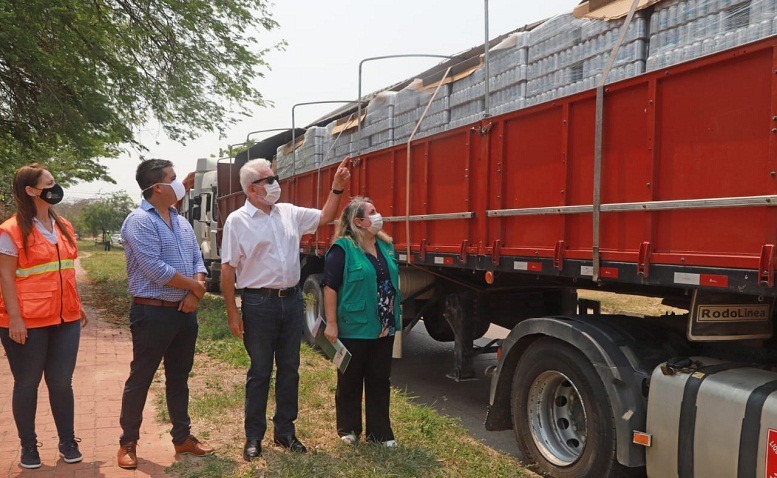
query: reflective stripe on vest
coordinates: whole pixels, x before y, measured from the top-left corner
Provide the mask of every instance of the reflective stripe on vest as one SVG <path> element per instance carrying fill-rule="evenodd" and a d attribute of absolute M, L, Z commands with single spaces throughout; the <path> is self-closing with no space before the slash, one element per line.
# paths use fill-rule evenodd
<path fill-rule="evenodd" d="M 74 269 L 74 259 L 63 259 L 60 261 L 55 261 L 27 268 L 20 268 L 16 270 L 16 277 L 21 278 L 25 278 L 34 275 L 58 271 L 64 269 Z"/>

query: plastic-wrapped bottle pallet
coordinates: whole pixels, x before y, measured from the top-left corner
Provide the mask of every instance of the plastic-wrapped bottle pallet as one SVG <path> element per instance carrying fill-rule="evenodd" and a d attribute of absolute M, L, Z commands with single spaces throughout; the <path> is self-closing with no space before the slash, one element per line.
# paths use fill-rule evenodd
<path fill-rule="evenodd" d="M 397 92 L 384 91 L 377 94 L 369 103 L 366 109 L 365 121 L 362 127 L 363 148 L 367 150 L 377 149 L 392 145 L 394 136 L 394 124 L 395 120 L 394 115 Z"/>
<path fill-rule="evenodd" d="M 326 128 L 320 127 L 311 127 L 305 133 L 301 143 L 294 151 L 290 147 L 291 142 L 281 146 L 277 149 L 276 159 L 278 166 L 277 172 L 282 176 L 287 176 L 316 169 L 322 164 L 324 155 L 327 149 L 329 140 Z"/>
<path fill-rule="evenodd" d="M 277 148 L 276 153 L 276 174 L 283 178 L 289 177 L 293 175 L 293 159 L 292 155 L 284 153 L 288 145 L 282 145 Z"/>
<path fill-rule="evenodd" d="M 461 126 L 463 118 L 468 118 L 475 114 L 482 113 L 484 109 L 484 97 L 485 87 L 484 83 L 485 73 L 485 69 L 481 66 L 469 75 L 454 82 L 451 87 L 450 104 L 450 127 Z"/>
<path fill-rule="evenodd" d="M 334 129 L 338 122 L 333 120 L 325 127 L 330 140 L 329 144 L 332 150 L 324 157 L 324 165 L 334 163 L 339 158 L 341 160 L 347 156 L 351 156 L 355 155 L 355 150 L 356 132 L 355 128 L 333 134 Z"/>
<path fill-rule="evenodd" d="M 528 65 L 528 47 L 529 35 L 525 32 L 517 32 L 510 35 L 490 52 L 489 67 L 490 110 L 491 114 L 502 114 L 523 107 L 525 102 Z"/>
<path fill-rule="evenodd" d="M 539 103 L 596 87 L 611 51 L 617 41 L 624 19 L 612 21 L 577 19 L 570 15 L 561 15 L 551 19 L 529 32 L 529 57 L 527 95 L 527 104 Z M 608 83 L 644 73 L 648 38 L 647 21 L 643 14 L 638 13 L 631 22 L 612 69 L 607 79 Z"/>
<path fill-rule="evenodd" d="M 650 34 L 649 55 L 647 59 L 647 70 L 654 70 L 684 62 L 770 36 L 777 33 L 777 0 L 671 0 L 657 4 L 650 19 Z"/>
<path fill-rule="evenodd" d="M 398 144 L 407 140 L 412 132 L 426 105 L 433 92 L 430 92 L 424 89 L 421 80 L 415 80 L 406 87 L 401 90 L 397 93 L 394 111 L 394 143 Z"/>

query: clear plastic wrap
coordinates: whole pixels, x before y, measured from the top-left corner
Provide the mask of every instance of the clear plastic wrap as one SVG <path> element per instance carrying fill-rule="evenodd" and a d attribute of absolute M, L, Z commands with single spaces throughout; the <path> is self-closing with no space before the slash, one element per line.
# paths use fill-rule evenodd
<path fill-rule="evenodd" d="M 528 65 L 527 104 L 535 104 L 593 88 L 600 82 L 605 65 L 618 38 L 625 19 L 609 21 L 585 19 L 576 19 L 571 14 L 553 17 L 529 33 L 530 43 Z M 644 13 L 638 11 L 629 26 L 615 62 L 607 79 L 608 83 L 635 76 L 644 72 L 647 52 L 648 30 L 648 21 Z"/>
<path fill-rule="evenodd" d="M 510 35 L 489 51 L 489 102 L 491 114 L 501 114 L 594 88 L 601 80 L 601 76 L 626 19 L 611 20 L 579 19 L 569 14 L 552 17 L 529 32 L 517 32 Z M 777 33 L 777 0 L 667 0 L 656 4 L 653 10 L 638 11 L 633 18 L 607 79 L 609 83 L 633 77 L 650 70 L 672 65 L 760 39 Z M 333 141 L 332 156 L 337 158 L 403 143 L 409 138 L 434 90 L 434 86 L 424 86 L 420 79 L 414 79 L 402 91 L 377 93 L 367 107 L 362 129 L 362 141 L 359 149 L 356 128 L 346 129 L 334 141 L 331 124 L 327 138 Z M 483 117 L 485 105 L 485 67 L 481 64 L 440 88 L 417 132 L 417 138 L 478 121 Z M 299 153 L 319 154 L 301 147 Z"/>
<path fill-rule="evenodd" d="M 647 70 L 654 70 L 691 60 L 773 35 L 777 32 L 777 0 L 669 0 L 657 4 L 650 20 L 650 30 L 649 53 L 647 60 Z"/>
<path fill-rule="evenodd" d="M 277 170 L 282 177 L 286 177 L 290 175 L 308 171 L 318 168 L 323 163 L 324 155 L 329 148 L 329 141 L 330 136 L 325 127 L 311 127 L 305 133 L 301 142 L 298 139 L 298 145 L 295 149 L 291 147 L 291 142 L 279 147 L 276 154 Z"/>

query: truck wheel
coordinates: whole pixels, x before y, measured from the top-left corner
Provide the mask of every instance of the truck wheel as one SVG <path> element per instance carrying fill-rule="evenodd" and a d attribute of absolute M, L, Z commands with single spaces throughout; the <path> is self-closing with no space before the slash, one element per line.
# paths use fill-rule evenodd
<path fill-rule="evenodd" d="M 428 334 L 436 341 L 441 342 L 448 342 L 454 340 L 454 334 L 452 329 L 449 324 L 445 319 L 443 315 L 443 306 L 433 307 L 433 308 L 425 313 L 423 317 L 423 322 Z"/>
<path fill-rule="evenodd" d="M 321 284 L 323 277 L 322 273 L 308 275 L 303 285 L 303 293 L 305 313 L 304 330 L 304 337 L 306 342 L 311 346 L 315 346 L 315 340 L 312 331 L 318 316 L 325 317 L 323 295 Z"/>
<path fill-rule="evenodd" d="M 513 424 L 517 441 L 525 461 L 535 463 L 550 476 L 558 478 L 586 477 L 618 477 L 630 474 L 628 469 L 617 463 L 615 452 L 615 431 L 611 408 L 605 389 L 598 375 L 588 360 L 581 352 L 562 342 L 554 339 L 541 339 L 530 346 L 518 363 L 513 379 L 511 399 Z"/>
<path fill-rule="evenodd" d="M 207 291 L 214 293 L 221 293 L 220 282 L 220 275 L 215 277 L 215 275 L 206 279 Z"/>
<path fill-rule="evenodd" d="M 206 291 L 214 293 L 219 293 L 220 291 L 220 264 L 218 264 L 219 267 L 214 267 L 214 263 L 217 261 L 209 260 L 205 260 L 204 265 L 208 272 L 208 277 L 206 277 Z"/>
<path fill-rule="evenodd" d="M 431 309 L 424 314 L 423 319 L 424 325 L 429 335 L 435 340 L 439 342 L 449 342 L 455 340 L 455 335 L 450 325 L 444 317 L 444 300 L 441 303 Z M 481 338 L 487 331 L 490 325 L 489 320 L 481 320 L 474 324 L 474 329 L 472 335 L 473 340 Z"/>

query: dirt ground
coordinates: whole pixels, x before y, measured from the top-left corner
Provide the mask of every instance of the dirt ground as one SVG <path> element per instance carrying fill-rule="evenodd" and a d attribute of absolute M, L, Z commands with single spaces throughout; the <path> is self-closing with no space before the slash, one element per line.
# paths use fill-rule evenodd
<path fill-rule="evenodd" d="M 686 310 L 663 305 L 660 298 L 638 296 L 636 295 L 619 294 L 608 292 L 579 289 L 578 294 L 579 298 L 601 301 L 602 313 L 647 316 L 659 316 L 667 314 L 686 314 Z"/>

